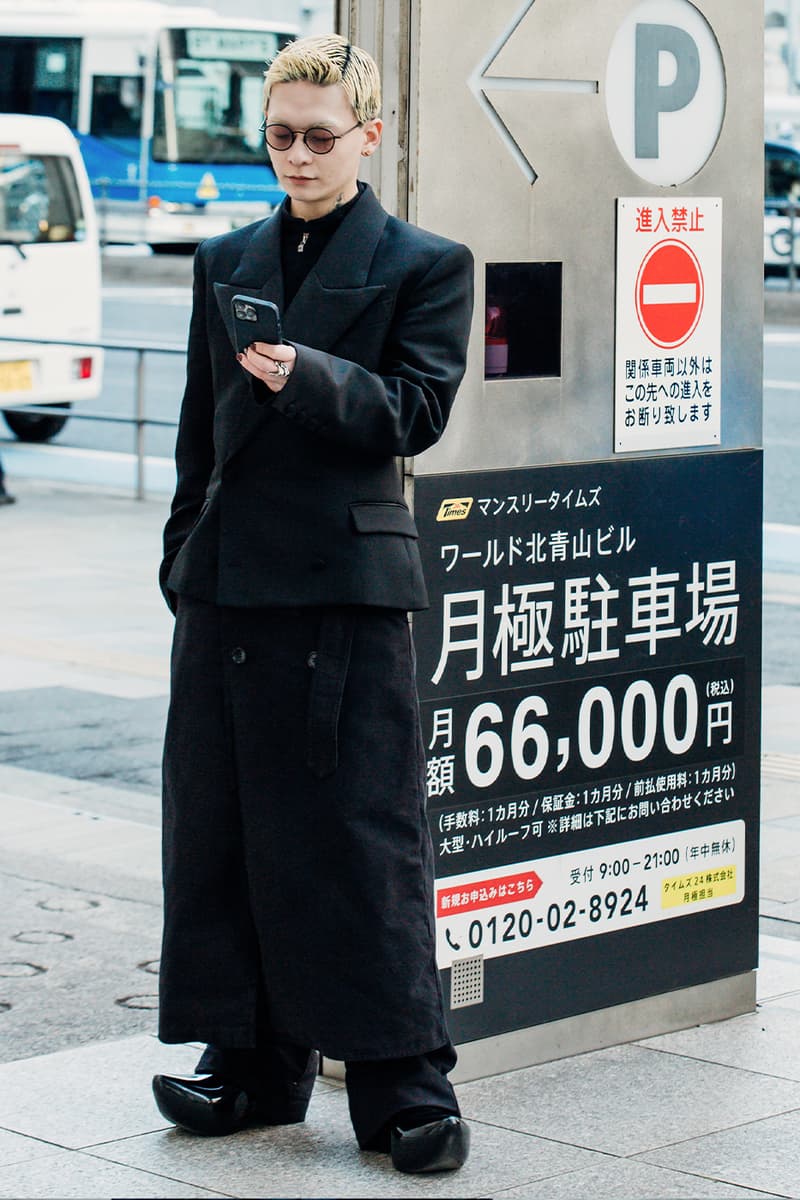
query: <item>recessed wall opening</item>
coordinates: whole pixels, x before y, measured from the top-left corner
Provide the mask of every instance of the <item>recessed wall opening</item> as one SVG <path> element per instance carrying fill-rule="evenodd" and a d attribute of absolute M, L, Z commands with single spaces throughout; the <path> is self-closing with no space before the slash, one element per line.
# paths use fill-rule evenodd
<path fill-rule="evenodd" d="M 527 263 L 486 263 L 485 379 L 499 379 L 561 376 L 561 360 L 562 262 L 531 262 Z"/>

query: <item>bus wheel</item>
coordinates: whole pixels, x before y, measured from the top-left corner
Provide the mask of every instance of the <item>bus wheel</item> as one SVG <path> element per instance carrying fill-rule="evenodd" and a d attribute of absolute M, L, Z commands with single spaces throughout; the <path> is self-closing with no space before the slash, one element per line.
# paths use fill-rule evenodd
<path fill-rule="evenodd" d="M 24 413 L 9 409 L 2 412 L 8 426 L 18 439 L 24 442 L 43 442 L 52 438 L 64 428 L 68 418 L 47 414 L 38 415 L 31 413 Z M 67 402 L 51 404 L 46 407 L 70 409 L 72 404 Z"/>

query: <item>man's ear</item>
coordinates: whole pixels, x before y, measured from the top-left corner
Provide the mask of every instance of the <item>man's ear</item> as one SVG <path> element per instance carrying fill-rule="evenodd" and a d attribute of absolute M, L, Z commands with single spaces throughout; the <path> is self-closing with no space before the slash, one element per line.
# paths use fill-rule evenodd
<path fill-rule="evenodd" d="M 365 122 L 363 129 L 365 144 L 361 154 L 366 157 L 370 156 L 377 148 L 381 141 L 383 125 L 381 118 L 375 118 Z"/>

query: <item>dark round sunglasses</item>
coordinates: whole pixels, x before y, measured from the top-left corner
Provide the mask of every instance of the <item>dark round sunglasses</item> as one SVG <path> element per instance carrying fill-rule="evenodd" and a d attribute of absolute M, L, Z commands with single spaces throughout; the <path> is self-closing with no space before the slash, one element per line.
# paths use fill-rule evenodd
<path fill-rule="evenodd" d="M 342 134 L 337 135 L 327 128 L 321 127 L 315 127 L 302 131 L 296 131 L 283 124 L 261 122 L 260 131 L 264 133 L 267 144 L 270 148 L 280 151 L 288 151 L 293 145 L 296 137 L 301 136 L 308 150 L 317 155 L 329 154 L 334 148 L 336 141 L 360 127 L 361 123 L 357 123 Z"/>

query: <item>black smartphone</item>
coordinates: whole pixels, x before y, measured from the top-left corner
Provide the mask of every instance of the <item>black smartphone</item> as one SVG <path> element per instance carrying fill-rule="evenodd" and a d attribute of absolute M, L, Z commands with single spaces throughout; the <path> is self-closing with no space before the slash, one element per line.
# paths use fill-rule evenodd
<path fill-rule="evenodd" d="M 233 295 L 231 303 L 235 330 L 237 351 L 241 353 L 254 342 L 262 342 L 275 345 L 282 343 L 282 331 L 279 309 L 273 302 L 241 294 Z"/>

